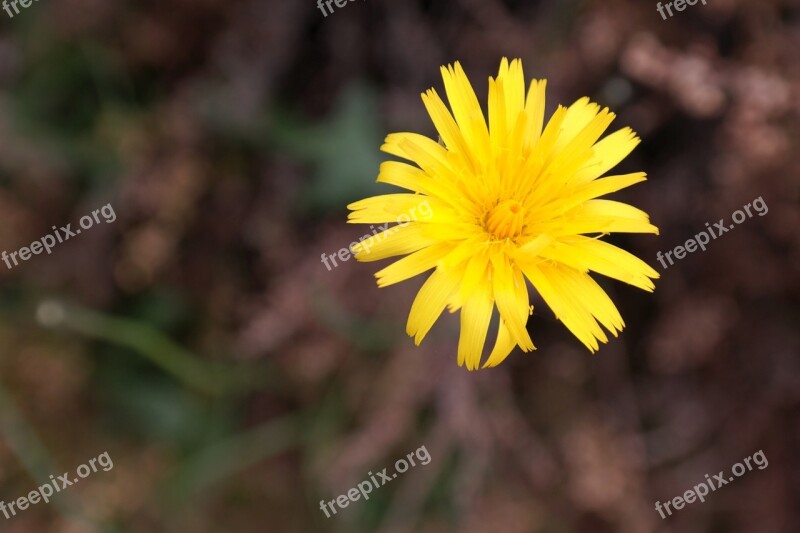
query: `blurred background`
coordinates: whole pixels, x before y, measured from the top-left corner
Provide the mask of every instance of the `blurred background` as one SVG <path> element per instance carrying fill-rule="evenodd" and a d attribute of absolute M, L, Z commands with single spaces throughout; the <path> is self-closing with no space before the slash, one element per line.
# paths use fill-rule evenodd
<path fill-rule="evenodd" d="M 117 220 L 101 223 L 10 270 L 0 263 L 0 497 L 6 503 L 107 451 L 115 467 L 91 475 L 50 504 L 39 503 L 0 523 L 0 530 L 12 532 L 646 532 L 800 532 L 800 283 L 800 163 L 797 157 L 800 103 L 800 3 L 787 0 L 707 0 L 663 20 L 651 0 L 553 0 L 353 1 L 325 16 L 311 0 L 168 0 L 156 1 L 38 0 L 12 18 L 0 12 L 0 250 L 14 251 L 110 202 Z M 418 95 L 431 86 L 443 93 L 438 66 L 460 59 L 483 102 L 501 56 L 522 58 L 527 78 L 548 78 L 548 113 L 586 94 L 619 114 L 611 129 L 631 125 L 644 141 L 619 170 L 647 170 L 650 180 L 614 196 L 648 211 L 662 235 L 620 235 L 610 239 L 640 256 L 662 274 L 654 294 L 602 279 L 628 326 L 592 357 L 539 300 L 529 326 L 538 351 L 513 354 L 497 369 L 469 373 L 456 365 L 457 318 L 444 316 L 419 349 L 404 334 L 406 315 L 424 277 L 379 291 L 372 276 L 383 264 L 342 262 L 329 271 L 319 257 L 349 246 L 366 228 L 346 224 L 346 203 L 391 188 L 375 185 L 383 136 L 399 130 L 436 136 Z M 423 445 L 433 458 L 328 519 L 318 506 Z M 769 214 L 754 217 L 665 271 L 654 258 L 760 196 Z M 654 507 L 762 449 L 770 467 L 753 471 L 663 521 Z"/>

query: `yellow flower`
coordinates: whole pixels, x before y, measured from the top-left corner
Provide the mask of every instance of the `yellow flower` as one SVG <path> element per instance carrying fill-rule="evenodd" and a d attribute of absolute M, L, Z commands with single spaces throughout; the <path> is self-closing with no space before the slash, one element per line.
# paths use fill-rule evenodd
<path fill-rule="evenodd" d="M 382 288 L 434 269 L 414 299 L 406 330 L 418 346 L 445 308 L 462 313 L 457 362 L 471 370 L 478 369 L 495 305 L 499 313 L 497 339 L 483 367 L 497 366 L 517 344 L 525 352 L 536 349 L 525 326 L 534 309 L 529 303 L 526 277 L 559 319 L 593 353 L 607 338 L 600 324 L 615 336 L 625 326 L 615 304 L 589 274 L 590 270 L 652 292 L 658 273 L 634 255 L 599 239 L 612 232 L 658 233 L 646 213 L 628 204 L 597 198 L 645 180 L 645 172 L 603 177 L 636 147 L 640 139 L 626 127 L 599 140 L 616 115 L 583 97 L 568 108 L 559 106 L 543 130 L 546 80 L 532 80 L 526 97 L 522 61 L 502 59 L 497 78 L 489 78 L 488 126 L 475 93 L 459 63 L 441 69 L 451 112 L 433 88 L 421 96 L 440 137 L 440 142 L 415 133 L 390 133 L 381 150 L 418 165 L 389 161 L 382 163 L 378 180 L 413 192 L 371 197 L 349 205 L 351 223 L 376 224 L 404 221 L 359 243 L 353 249 L 359 261 L 374 261 L 400 255 L 406 256 L 375 274 Z"/>

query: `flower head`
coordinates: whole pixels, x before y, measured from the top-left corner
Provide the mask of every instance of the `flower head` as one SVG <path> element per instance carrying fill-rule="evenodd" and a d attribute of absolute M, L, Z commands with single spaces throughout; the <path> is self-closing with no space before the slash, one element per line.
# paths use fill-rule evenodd
<path fill-rule="evenodd" d="M 521 60 L 502 60 L 497 78 L 489 78 L 488 124 L 474 92 L 459 62 L 441 69 L 450 110 L 433 88 L 421 96 L 440 138 L 440 142 L 415 133 L 390 133 L 381 150 L 417 165 L 394 161 L 383 162 L 377 181 L 398 186 L 411 192 L 372 197 L 350 204 L 349 223 L 391 223 L 404 216 L 407 221 L 366 239 L 353 248 L 359 261 L 373 261 L 400 255 L 406 256 L 375 274 L 381 288 L 434 269 L 417 295 L 408 317 L 407 332 L 419 344 L 445 308 L 460 313 L 461 328 L 457 362 L 471 370 L 479 367 L 494 308 L 499 314 L 497 337 L 483 367 L 497 366 L 517 345 L 525 352 L 536 349 L 525 325 L 534 308 L 529 303 L 527 279 L 568 330 L 593 352 L 608 339 L 601 325 L 615 336 L 625 325 L 614 303 L 588 273 L 595 272 L 652 292 L 657 272 L 635 256 L 599 238 L 613 232 L 658 233 L 646 213 L 627 204 L 598 198 L 645 180 L 644 172 L 603 177 L 635 148 L 640 141 L 628 127 L 600 139 L 616 115 L 583 97 L 567 108 L 559 106 L 544 128 L 546 80 L 532 80 L 526 94 Z M 428 218 L 419 214 L 423 202 L 428 208 Z"/>

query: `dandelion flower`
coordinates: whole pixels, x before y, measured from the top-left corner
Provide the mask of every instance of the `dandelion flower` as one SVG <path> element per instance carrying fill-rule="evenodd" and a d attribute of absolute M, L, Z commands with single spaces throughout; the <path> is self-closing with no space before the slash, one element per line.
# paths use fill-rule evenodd
<path fill-rule="evenodd" d="M 614 303 L 590 275 L 592 271 L 652 292 L 658 273 L 634 255 L 599 239 L 610 232 L 659 233 L 646 213 L 630 205 L 600 197 L 646 180 L 645 172 L 603 177 L 635 148 L 640 140 L 630 128 L 623 128 L 600 139 L 616 115 L 583 97 L 567 108 L 560 106 L 544 126 L 546 80 L 532 80 L 526 93 L 521 61 L 502 59 L 497 78 L 489 78 L 488 124 L 469 80 L 458 62 L 441 69 L 450 110 L 433 88 L 421 96 L 439 136 L 439 141 L 414 133 L 390 133 L 381 150 L 414 164 L 388 160 L 381 165 L 377 180 L 412 192 L 376 196 L 350 204 L 349 222 L 369 224 L 401 222 L 362 241 L 352 248 L 359 261 L 374 261 L 401 255 L 406 256 L 376 273 L 378 285 L 383 288 L 434 269 L 415 298 L 408 317 L 407 332 L 418 346 L 446 307 L 451 313 L 461 311 L 457 363 L 473 370 L 480 367 L 488 331 L 496 307 L 499 316 L 496 340 L 482 367 L 496 367 L 518 345 L 525 353 L 535 348 L 526 326 L 532 311 L 526 278 L 562 323 L 593 353 L 608 339 L 601 325 L 615 336 L 625 325 Z"/>

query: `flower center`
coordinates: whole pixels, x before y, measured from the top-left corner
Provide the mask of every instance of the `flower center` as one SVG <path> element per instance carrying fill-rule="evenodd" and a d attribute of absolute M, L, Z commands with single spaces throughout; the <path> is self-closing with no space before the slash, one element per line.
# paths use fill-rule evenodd
<path fill-rule="evenodd" d="M 486 230 L 496 238 L 500 239 L 513 238 L 521 234 L 523 228 L 524 218 L 524 210 L 522 205 L 517 200 L 509 199 L 501 202 L 487 213 L 485 225 Z"/>

